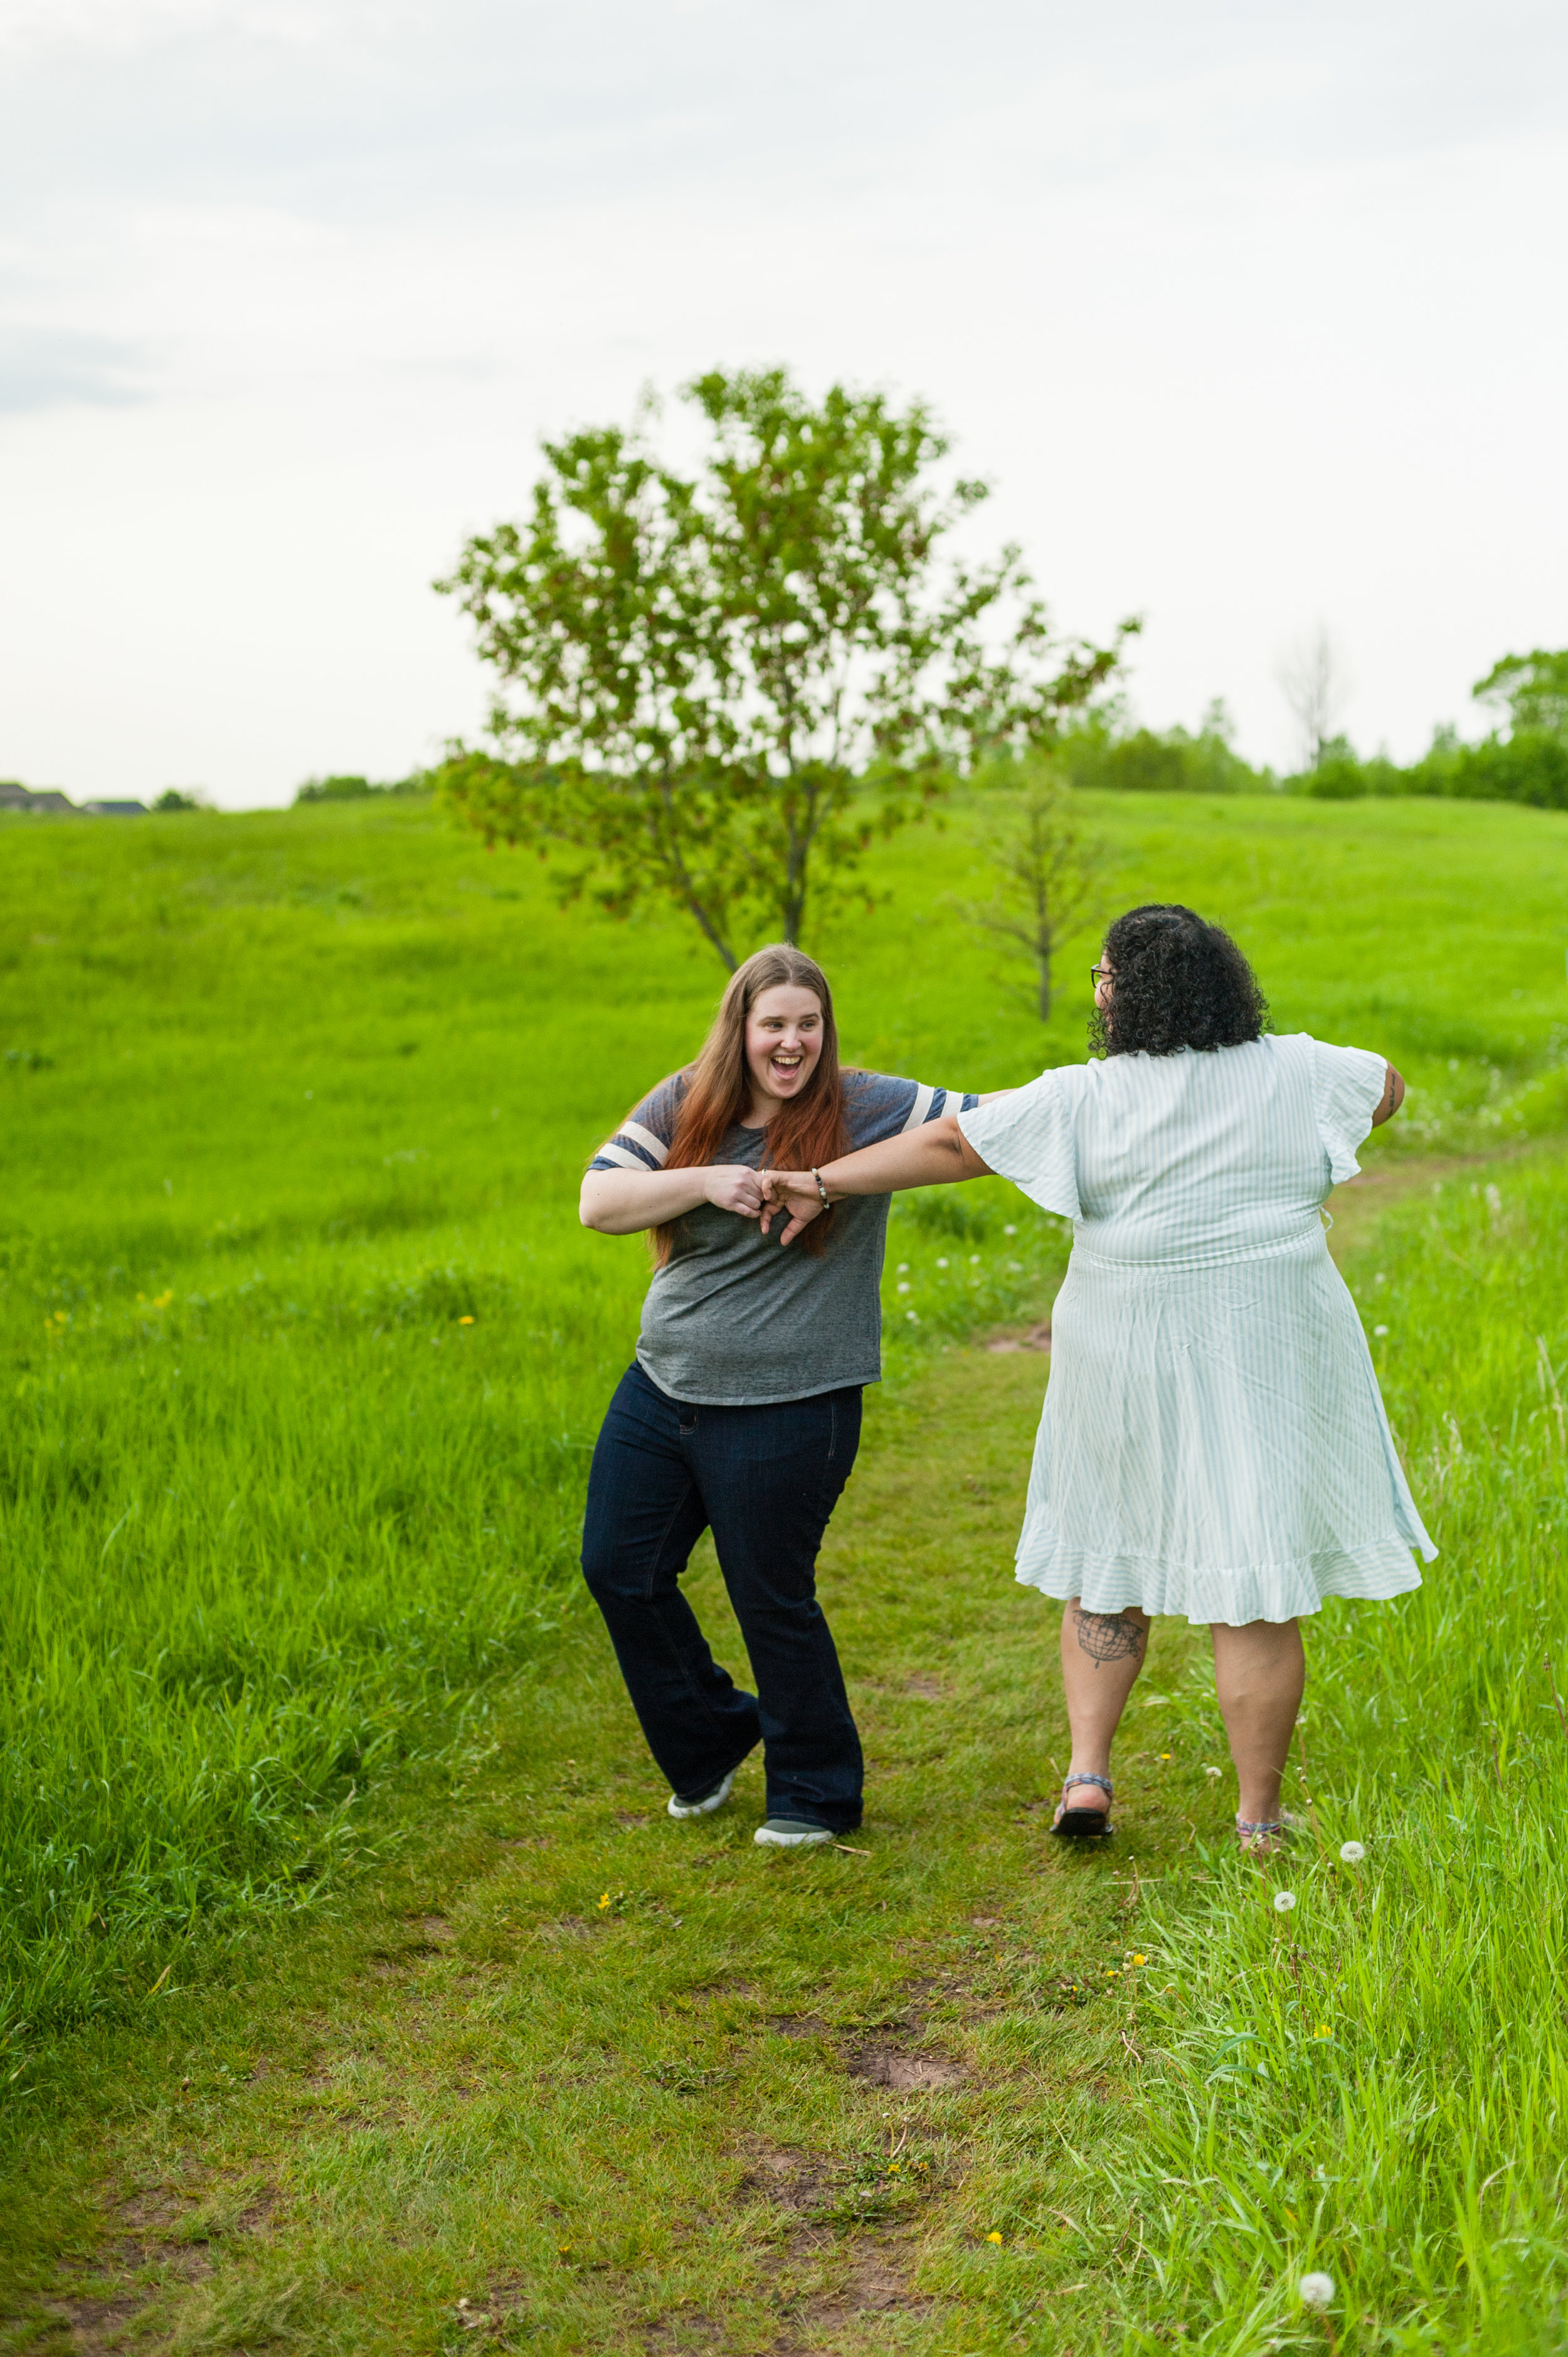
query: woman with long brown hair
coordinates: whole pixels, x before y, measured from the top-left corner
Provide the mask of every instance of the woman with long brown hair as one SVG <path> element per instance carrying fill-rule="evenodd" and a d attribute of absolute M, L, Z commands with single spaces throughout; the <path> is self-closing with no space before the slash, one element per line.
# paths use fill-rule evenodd
<path fill-rule="evenodd" d="M 634 1362 L 618 1385 L 595 1448 L 582 1558 L 650 1750 L 671 1787 L 671 1816 L 705 1816 L 727 1800 L 738 1765 L 762 1741 L 768 1797 L 757 1842 L 789 1846 L 827 1842 L 861 1822 L 863 1758 L 832 1638 L 815 1596 L 815 1557 L 859 1446 L 862 1386 L 880 1379 L 880 1283 L 887 1197 L 864 1195 L 812 1223 L 801 1250 L 780 1251 L 776 1216 L 764 1232 L 764 1169 L 810 1168 L 979 1104 L 980 1098 L 840 1065 L 832 994 L 821 968 L 791 945 L 759 950 L 732 977 L 700 1056 L 638 1104 L 594 1158 L 582 1184 L 581 1220 L 602 1233 L 651 1232 L 655 1261 Z M 703 1529 L 710 1528 L 757 1684 L 754 1696 L 717 1663 L 677 1582 Z"/>

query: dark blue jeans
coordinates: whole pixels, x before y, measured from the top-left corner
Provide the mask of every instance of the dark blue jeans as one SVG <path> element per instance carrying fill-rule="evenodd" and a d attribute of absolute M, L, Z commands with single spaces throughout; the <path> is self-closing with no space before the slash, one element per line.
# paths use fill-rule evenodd
<path fill-rule="evenodd" d="M 618 1384 L 597 1441 L 590 1476 L 583 1549 L 584 1576 L 604 1615 L 631 1699 L 654 1759 L 679 1797 L 700 1798 L 763 1741 L 768 1813 L 848 1831 L 862 1819 L 863 1758 L 833 1641 L 815 1595 L 815 1562 L 825 1527 L 855 1459 L 863 1408 L 858 1386 L 788 1403 L 757 1406 L 698 1406 L 669 1398 L 635 1362 Z M 714 1659 L 678 1582 L 698 1537 L 709 1526 L 757 1685 L 756 1696 L 738 1687 Z"/>

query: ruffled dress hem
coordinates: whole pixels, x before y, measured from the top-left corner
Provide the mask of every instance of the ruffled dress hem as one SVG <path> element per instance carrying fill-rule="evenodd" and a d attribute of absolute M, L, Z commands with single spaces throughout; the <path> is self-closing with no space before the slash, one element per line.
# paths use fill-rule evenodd
<path fill-rule="evenodd" d="M 1350 1550 L 1333 1549 L 1285 1562 L 1221 1569 L 1098 1555 L 1042 1537 L 1019 1553 L 1016 1579 L 1061 1602 L 1078 1597 L 1085 1612 L 1111 1614 L 1133 1606 L 1155 1616 L 1186 1617 L 1194 1625 L 1241 1626 L 1256 1620 L 1281 1622 L 1316 1613 L 1327 1597 L 1382 1601 L 1422 1586 L 1409 1544 L 1396 1535 L 1384 1540 Z M 1437 1552 L 1423 1533 L 1422 1553 L 1430 1561 Z"/>

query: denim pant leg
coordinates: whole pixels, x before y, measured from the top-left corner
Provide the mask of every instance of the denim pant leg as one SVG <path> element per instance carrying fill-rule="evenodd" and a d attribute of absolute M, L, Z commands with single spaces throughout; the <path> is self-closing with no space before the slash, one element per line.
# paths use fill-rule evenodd
<path fill-rule="evenodd" d="M 848 1830 L 861 1823 L 864 1760 L 832 1636 L 816 1597 L 815 1564 L 825 1528 L 855 1459 L 863 1402 L 857 1386 L 794 1402 L 758 1407 L 685 1407 L 681 1415 L 696 1422 L 687 1442 L 732 1603 L 747 1648 L 757 1688 L 765 1749 L 768 1813 Z"/>
<path fill-rule="evenodd" d="M 582 1558 L 585 1577 L 604 1616 L 629 1695 L 653 1757 L 678 1796 L 694 1799 L 709 1790 L 755 1747 L 762 1732 L 757 1702 L 715 1662 L 677 1581 L 708 1518 L 679 1423 L 696 1413 L 667 1398 L 634 1363 L 616 1391 L 596 1444 L 590 1474 Z"/>

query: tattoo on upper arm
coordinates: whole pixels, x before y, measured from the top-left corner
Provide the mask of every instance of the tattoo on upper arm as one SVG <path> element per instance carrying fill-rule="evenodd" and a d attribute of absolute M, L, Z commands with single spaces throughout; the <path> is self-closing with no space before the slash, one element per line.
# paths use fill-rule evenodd
<path fill-rule="evenodd" d="M 1097 1663 L 1142 1656 L 1147 1632 L 1141 1625 L 1120 1615 L 1088 1614 L 1079 1610 L 1074 1613 L 1077 1643 Z"/>

